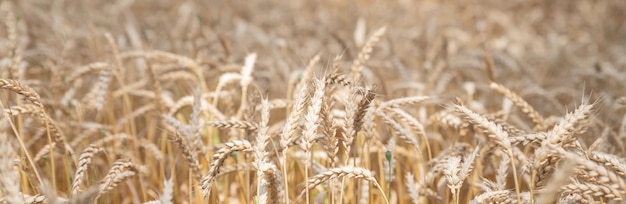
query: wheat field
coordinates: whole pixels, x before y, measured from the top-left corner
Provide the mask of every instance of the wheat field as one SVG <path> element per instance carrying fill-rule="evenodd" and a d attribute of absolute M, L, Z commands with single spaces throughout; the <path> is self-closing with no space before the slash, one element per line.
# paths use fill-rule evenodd
<path fill-rule="evenodd" d="M 147 203 L 151 204 L 188 203 L 296 203 L 317 204 L 370 203 L 623 203 L 626 189 L 626 0 L 437 1 L 433 0 L 322 0 L 318 1 L 238 0 L 111 0 L 0 0 L 0 203 Z"/>

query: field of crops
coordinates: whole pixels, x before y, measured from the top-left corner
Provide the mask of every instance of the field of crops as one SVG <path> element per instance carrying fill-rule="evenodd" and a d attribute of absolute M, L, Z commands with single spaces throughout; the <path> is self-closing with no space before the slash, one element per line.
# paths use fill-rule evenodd
<path fill-rule="evenodd" d="M 224 1 L 208 0 L 0 0 L 0 203 L 178 203 L 304 203 L 308 204 L 379 203 L 622 203 L 626 193 L 626 0 L 475 0 L 461 1 L 441 0 L 321 0 L 317 1 L 241 0 Z"/>

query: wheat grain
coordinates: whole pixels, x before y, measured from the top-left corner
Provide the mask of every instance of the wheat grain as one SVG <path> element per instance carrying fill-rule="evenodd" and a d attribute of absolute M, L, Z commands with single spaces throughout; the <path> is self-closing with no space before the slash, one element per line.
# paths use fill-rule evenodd
<path fill-rule="evenodd" d="M 357 58 L 353 61 L 353 64 L 350 70 L 351 70 L 351 74 L 353 78 L 357 79 L 357 82 L 361 77 L 361 72 L 363 64 L 370 58 L 370 55 L 375 45 L 385 33 L 386 32 L 386 28 L 385 27 L 381 27 L 372 34 L 361 49 L 359 53 Z"/>
<path fill-rule="evenodd" d="M 578 107 L 575 111 L 567 114 L 552 130 L 549 135 L 547 139 L 550 144 L 559 144 L 563 145 L 575 140 L 573 133 L 578 131 L 575 130 L 582 127 L 584 128 L 583 122 L 588 119 L 590 113 L 594 105 L 587 105 L 583 104 Z"/>
<path fill-rule="evenodd" d="M 58 148 L 56 141 L 51 144 L 48 144 L 46 145 L 37 152 L 33 158 L 33 161 L 37 162 L 39 161 L 51 152 L 54 148 Z M 74 153 L 71 147 L 67 144 L 66 144 L 64 149 L 71 155 L 75 154 Z"/>
<path fill-rule="evenodd" d="M 180 98 L 176 101 L 169 105 L 168 104 L 169 111 L 168 115 L 174 115 L 184 108 L 184 107 L 192 105 L 194 101 L 193 99 L 193 95 L 188 95 L 190 96 L 185 96 Z M 225 92 L 220 95 L 216 95 L 216 93 L 214 92 L 210 92 L 208 93 L 202 93 L 202 100 L 206 100 L 208 98 L 217 97 L 219 98 L 224 97 L 226 96 Z M 207 104 L 203 103 L 200 104 L 203 106 L 207 106 Z M 224 118 L 223 114 L 219 114 L 223 117 L 219 118 Z"/>
<path fill-rule="evenodd" d="M 328 99 L 323 101 L 322 106 L 320 110 L 320 120 L 322 132 L 322 139 L 321 143 L 324 150 L 328 157 L 328 161 L 331 167 L 334 167 L 336 162 L 336 156 L 339 150 L 338 147 L 338 141 L 336 136 L 337 125 L 333 114 L 331 114 L 331 110 L 334 103 L 334 101 Z"/>
<path fill-rule="evenodd" d="M 458 131 L 459 132 L 461 136 L 465 136 L 468 134 L 469 128 L 470 123 L 463 123 L 463 122 L 460 117 L 457 116 L 453 114 L 449 111 L 440 111 L 429 118 L 427 126 L 441 126 L 449 128 L 451 128 Z"/>
<path fill-rule="evenodd" d="M 33 89 L 27 86 L 20 83 L 20 82 L 10 79 L 0 79 L 0 89 L 4 89 L 15 93 L 23 96 L 29 101 L 35 105 L 39 107 L 43 107 L 43 105 L 39 96 Z"/>
<path fill-rule="evenodd" d="M 419 188 L 417 184 L 415 184 L 414 176 L 409 171 L 406 176 L 406 184 L 408 189 L 409 196 L 413 204 L 418 204 L 419 202 L 419 196 L 420 196 L 419 192 Z"/>
<path fill-rule="evenodd" d="M 163 89 L 157 75 L 156 75 L 155 71 L 153 67 L 149 62 L 148 64 L 148 74 L 149 78 L 152 83 L 151 83 L 153 90 L 155 98 L 155 103 L 161 113 L 164 113 L 165 109 L 165 105 L 163 101 L 162 96 Z"/>
<path fill-rule="evenodd" d="M 107 93 L 109 88 L 110 82 L 112 79 L 112 74 L 110 70 L 104 70 L 100 72 L 100 75 L 96 83 L 92 87 L 92 88 L 85 96 L 82 100 L 88 107 L 93 108 L 97 110 L 101 110 L 105 102 Z"/>
<path fill-rule="evenodd" d="M 520 144 L 526 145 L 530 143 L 540 143 L 544 140 L 548 138 L 548 134 L 544 132 L 540 132 L 538 133 L 534 133 L 522 135 L 517 136 L 509 137 L 509 141 L 513 144 L 522 143 Z"/>
<path fill-rule="evenodd" d="M 158 161 L 162 161 L 164 159 L 164 155 L 162 151 L 159 148 L 159 147 L 150 141 L 145 139 L 143 139 L 139 141 L 140 145 L 145 151 L 150 153 L 153 157 L 155 159 Z"/>
<path fill-rule="evenodd" d="M 411 146 L 417 150 L 420 160 L 420 161 L 424 161 L 422 156 L 422 152 L 419 144 L 415 136 L 412 134 L 398 123 L 383 113 L 378 113 L 378 115 L 387 125 L 391 126 L 394 131 L 395 131 L 397 136 L 401 139 L 411 144 Z"/>
<path fill-rule="evenodd" d="M 412 130 L 412 131 L 416 133 L 417 137 L 426 138 L 428 138 L 427 137 L 424 126 L 415 118 L 406 112 L 398 108 L 395 108 L 391 109 L 386 109 L 386 113 L 390 113 L 390 114 L 395 116 L 400 119 L 403 123 L 409 126 Z M 417 145 L 417 142 L 411 144 L 416 145 Z"/>
<path fill-rule="evenodd" d="M 283 149 L 281 153 L 282 159 L 281 158 L 283 175 L 285 190 L 288 194 L 289 188 L 287 177 L 287 154 L 289 146 L 292 142 L 297 141 L 296 134 L 298 129 L 298 125 L 299 121 L 305 110 L 305 105 L 308 100 L 308 88 L 307 84 L 303 84 L 298 90 L 297 96 L 294 104 L 291 111 L 287 117 L 287 120 L 284 126 L 280 135 L 280 145 Z M 288 195 L 285 198 L 285 203 L 289 202 Z"/>
<path fill-rule="evenodd" d="M 97 197 L 103 195 L 113 189 L 121 182 L 139 173 L 142 173 L 146 171 L 144 167 L 138 166 L 126 160 L 117 160 L 113 165 L 109 171 L 100 183 L 99 187 L 99 191 Z"/>
<path fill-rule="evenodd" d="M 621 192 L 606 186 L 587 183 L 574 183 L 572 184 L 568 184 L 561 187 L 562 193 L 565 194 L 575 194 L 590 195 L 596 197 L 603 197 L 609 199 L 621 200 L 623 192 Z"/>
<path fill-rule="evenodd" d="M 262 103 L 261 116 L 261 120 L 259 123 L 259 130 L 256 137 L 256 142 L 254 151 L 254 155 L 255 159 L 254 163 L 257 167 L 258 170 L 257 175 L 260 176 L 264 174 L 265 169 L 261 168 L 269 164 L 268 154 L 267 147 L 270 142 L 271 138 L 268 132 L 268 124 L 270 119 L 270 115 L 269 104 L 267 100 L 263 99 Z"/>
<path fill-rule="evenodd" d="M 282 178 L 280 178 L 281 173 L 280 173 L 275 165 L 265 165 L 262 170 L 263 174 L 262 173 L 261 190 L 260 203 L 273 203 L 280 204 L 284 202 L 285 196 L 280 190 L 283 186 L 281 182 Z"/>
<path fill-rule="evenodd" d="M 24 203 L 29 204 L 37 204 L 42 203 L 47 200 L 47 196 L 43 195 L 35 195 L 31 196 L 29 195 L 25 195 L 24 198 Z"/>
<path fill-rule="evenodd" d="M 510 90 L 503 86 L 499 84 L 492 82 L 489 86 L 494 90 L 510 99 L 515 105 L 519 107 L 522 111 L 523 112 L 528 115 L 535 124 L 536 129 L 540 131 L 545 130 L 545 128 L 543 118 L 535 109 L 522 98 Z"/>
<path fill-rule="evenodd" d="M 319 55 L 315 55 L 309 62 L 306 67 L 304 71 L 301 75 L 300 81 L 298 83 L 297 87 L 301 87 L 303 83 L 309 83 L 311 79 L 315 68 L 320 59 L 320 57 Z"/>
<path fill-rule="evenodd" d="M 166 82 L 169 81 L 182 81 L 193 82 L 197 83 L 199 80 L 197 75 L 193 73 L 191 73 L 187 71 L 178 71 L 176 72 L 171 72 L 161 75 L 158 76 L 158 81 Z"/>
<path fill-rule="evenodd" d="M 498 191 L 494 191 L 486 192 L 477 196 L 472 200 L 468 203 L 473 204 L 482 204 L 491 203 L 508 204 L 512 204 L 517 202 L 509 196 L 510 192 L 506 190 L 500 190 Z"/>
<path fill-rule="evenodd" d="M 5 111 L 14 116 L 28 114 L 32 114 L 36 115 L 40 109 L 39 108 L 38 106 L 27 104 L 19 106 L 13 106 L 8 109 L 5 110 Z"/>
<path fill-rule="evenodd" d="M 509 135 L 518 135 L 525 134 L 527 133 L 523 130 L 522 130 L 515 126 L 508 123 L 504 120 L 496 117 L 492 115 L 482 115 L 482 116 L 495 123 L 498 125 L 500 125 L 505 132 L 509 133 Z"/>
<path fill-rule="evenodd" d="M 612 171 L 604 167 L 586 159 L 582 158 L 578 155 L 567 151 L 557 146 L 551 145 L 547 145 L 547 148 L 575 162 L 580 165 L 580 169 L 584 170 L 584 174 L 581 176 L 588 177 L 585 179 L 590 179 L 597 184 L 606 186 L 616 190 L 618 189 L 625 193 L 626 189 L 626 182 L 622 178 Z"/>
<path fill-rule="evenodd" d="M 508 169 L 510 161 L 510 160 L 507 156 L 503 156 L 501 161 L 498 167 L 496 177 L 496 190 L 505 190 L 506 186 L 506 181 L 508 173 Z"/>
<path fill-rule="evenodd" d="M 327 76 L 326 79 L 325 83 L 328 85 L 334 84 L 338 84 L 343 86 L 346 87 L 350 86 L 354 83 L 351 79 L 344 75 L 337 73 L 332 73 Z"/>
<path fill-rule="evenodd" d="M 239 109 L 236 114 L 235 118 L 239 119 L 242 117 L 243 111 L 247 108 L 248 108 L 247 100 L 247 96 L 248 88 L 250 84 L 253 80 L 252 76 L 252 72 L 254 68 L 254 64 L 256 60 L 257 56 L 256 53 L 252 53 L 247 56 L 246 57 L 244 66 L 242 68 L 240 76 L 241 76 L 240 80 L 241 92 L 241 97 Z"/>
<path fill-rule="evenodd" d="M 304 130 L 302 134 L 304 136 L 301 144 L 303 149 L 307 152 L 311 150 L 314 140 L 317 136 L 317 131 L 319 124 L 320 111 L 322 107 L 325 85 L 322 78 L 321 80 L 315 80 L 315 89 L 313 97 L 311 99 L 311 105 L 307 108 L 307 113 L 304 117 Z"/>
<path fill-rule="evenodd" d="M 350 156 L 351 148 L 355 138 L 361 128 L 362 123 L 368 108 L 370 107 L 371 103 L 375 97 L 375 94 L 373 90 L 367 87 L 363 92 L 363 96 L 357 105 L 355 100 L 358 93 L 362 91 L 357 87 L 352 87 L 351 93 L 348 97 L 346 103 L 346 115 L 345 119 L 346 123 L 343 141 L 342 140 L 345 150 L 345 162 Z"/>
<path fill-rule="evenodd" d="M 232 152 L 239 151 L 254 151 L 254 147 L 247 141 L 243 140 L 234 141 L 228 142 L 223 144 L 223 147 L 216 152 L 213 157 L 213 161 L 206 176 L 202 180 L 202 193 L 204 197 L 208 197 L 210 192 L 212 183 L 215 179 L 217 174 L 219 174 L 220 168 L 225 160 Z"/>
<path fill-rule="evenodd" d="M 566 196 L 562 196 L 560 200 L 559 201 L 560 204 L 574 204 L 578 203 L 582 204 L 586 204 L 590 203 L 588 199 L 584 198 L 580 195 L 582 194 L 574 193 L 576 194 L 570 194 Z"/>
<path fill-rule="evenodd" d="M 623 177 L 626 177 L 626 167 L 620 159 L 620 158 L 614 155 L 598 152 L 592 152 L 588 154 L 587 155 L 587 156 L 590 160 L 607 167 L 613 171 L 617 174 Z"/>
<path fill-rule="evenodd" d="M 280 143 L 283 148 L 286 149 L 287 145 L 291 143 L 297 139 L 295 136 L 296 132 L 298 129 L 298 125 L 299 121 L 303 114 L 305 110 L 305 105 L 308 101 L 309 97 L 308 94 L 308 90 L 307 86 L 302 86 L 298 92 L 298 95 L 295 102 L 291 112 L 288 117 L 287 121 L 282 130 Z"/>
<path fill-rule="evenodd" d="M 207 126 L 221 128 L 235 128 L 247 130 L 252 131 L 257 131 L 258 129 L 258 125 L 254 123 L 246 121 L 232 120 L 212 120 L 214 121 L 209 121 L 204 123 L 203 126 Z"/>
<path fill-rule="evenodd" d="M 192 107 L 192 112 L 190 117 L 188 129 L 189 129 L 190 135 L 187 136 L 191 147 L 194 152 L 200 153 L 204 152 L 204 146 L 201 139 L 201 123 L 200 119 L 201 109 L 201 101 L 202 101 L 200 88 L 196 88 L 194 92 L 193 97 L 194 101 Z"/>
<path fill-rule="evenodd" d="M 102 71 L 107 69 L 107 68 L 111 66 L 107 63 L 105 62 L 95 62 L 82 66 L 73 68 L 74 71 L 69 76 L 65 77 L 65 81 L 68 82 L 73 82 L 78 79 L 92 72 Z"/>
<path fill-rule="evenodd" d="M 171 204 L 173 199 L 174 193 L 174 186 L 173 179 L 171 176 L 169 179 L 165 179 L 163 182 L 163 188 L 162 193 L 159 197 L 159 203 L 162 204 Z"/>
<path fill-rule="evenodd" d="M 571 163 L 566 163 L 560 167 L 553 175 L 550 181 L 546 187 L 542 189 L 540 195 L 537 199 L 537 203 L 551 203 L 555 202 L 558 198 L 558 193 L 560 190 L 559 188 L 567 184 L 571 176 L 574 172 L 573 171 L 574 165 Z"/>
<path fill-rule="evenodd" d="M 184 141 L 182 137 L 178 134 L 174 134 L 173 141 L 177 144 L 187 163 L 189 167 L 193 174 L 194 180 L 195 178 L 197 182 L 201 182 L 202 180 L 201 166 L 197 157 L 197 152 L 195 152 L 193 148 L 189 145 L 189 141 Z"/>
<path fill-rule="evenodd" d="M 411 106 L 419 104 L 430 99 L 430 97 L 426 96 L 415 96 L 411 97 L 400 98 L 389 100 L 384 102 L 379 105 L 379 109 L 395 108 L 399 108 L 401 106 Z"/>
<path fill-rule="evenodd" d="M 480 148 L 476 147 L 473 153 L 467 157 L 463 159 L 465 161 L 461 162 L 461 157 L 452 157 L 448 158 L 445 162 L 445 167 L 443 173 L 446 177 L 448 183 L 448 187 L 452 190 L 453 196 L 455 196 L 459 194 L 458 190 L 461 188 L 462 183 L 469 174 L 473 169 L 473 162 L 476 157 Z M 454 199 L 458 202 L 458 196 Z"/>
<path fill-rule="evenodd" d="M 510 150 L 511 146 L 510 142 L 508 138 L 508 133 L 503 130 L 501 126 L 494 123 L 488 120 L 482 116 L 472 111 L 466 107 L 462 105 L 455 105 L 457 111 L 465 116 L 466 119 L 485 130 L 487 135 L 491 138 L 495 139 L 495 142 L 500 145 L 506 150 Z"/>
<path fill-rule="evenodd" d="M 73 177 L 74 179 L 72 183 L 72 195 L 74 196 L 79 195 L 77 194 L 81 192 L 80 185 L 80 184 L 87 171 L 88 166 L 89 166 L 92 161 L 93 157 L 98 153 L 103 151 L 105 150 L 96 146 L 90 145 L 89 147 L 85 148 L 79 157 L 79 161 L 75 172 Z"/>

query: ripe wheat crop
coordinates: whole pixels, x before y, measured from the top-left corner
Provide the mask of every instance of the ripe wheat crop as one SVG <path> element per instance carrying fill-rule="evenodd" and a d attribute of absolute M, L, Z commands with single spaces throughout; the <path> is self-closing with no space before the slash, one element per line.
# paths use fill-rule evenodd
<path fill-rule="evenodd" d="M 626 0 L 586 1 L 434 1 L 322 0 L 318 1 L 104 0 L 77 1 L 5 0 L 0 2 L 0 203 L 147 203 L 151 204 L 188 203 L 365 203 L 531 203 L 624 203 L 626 189 Z"/>

